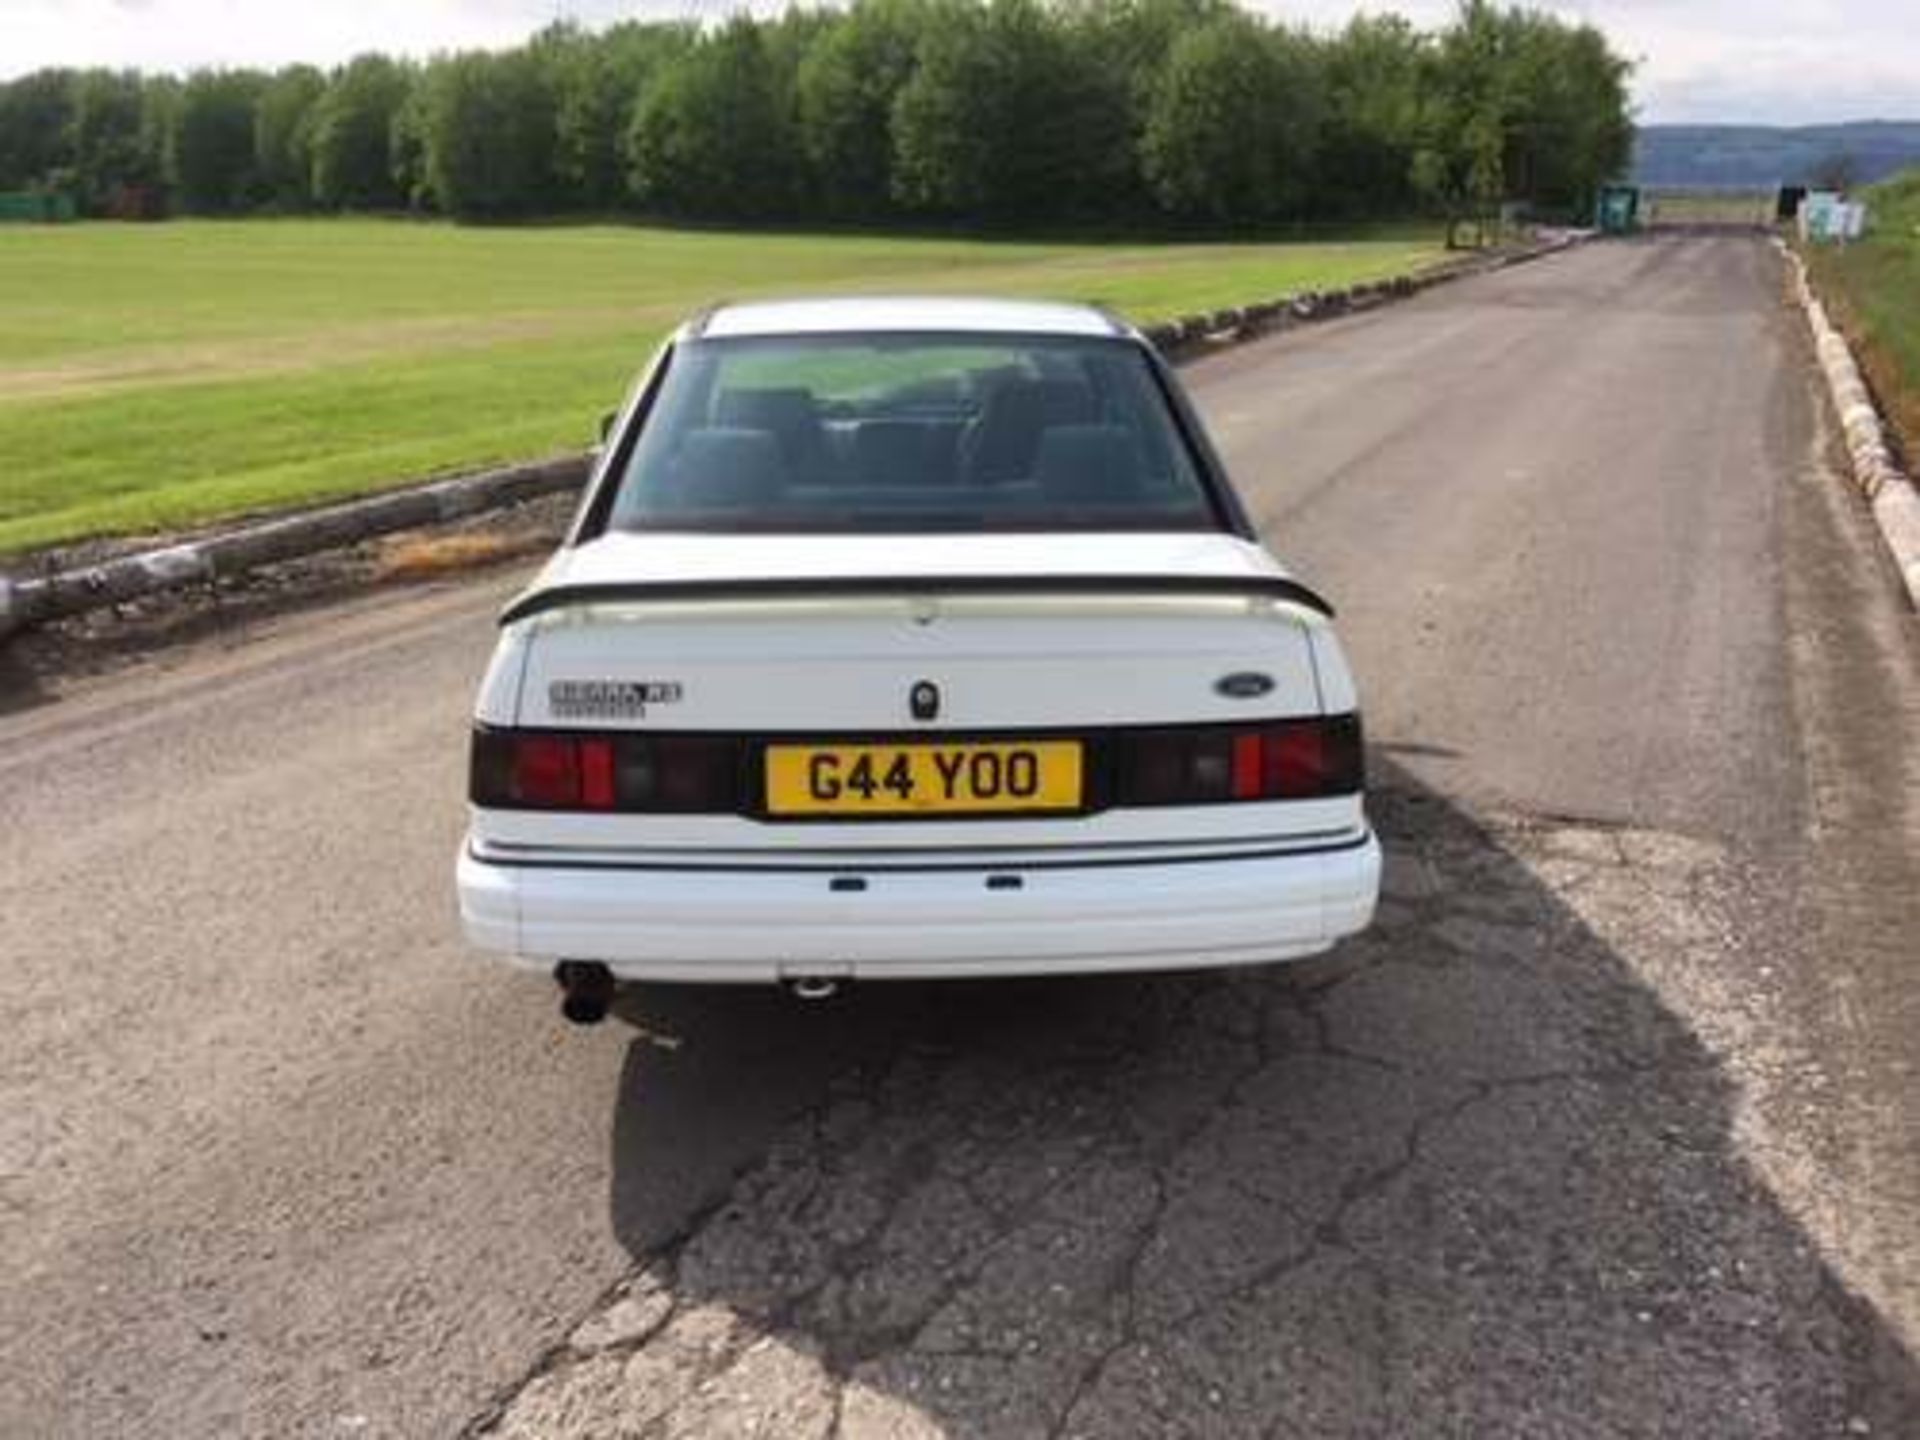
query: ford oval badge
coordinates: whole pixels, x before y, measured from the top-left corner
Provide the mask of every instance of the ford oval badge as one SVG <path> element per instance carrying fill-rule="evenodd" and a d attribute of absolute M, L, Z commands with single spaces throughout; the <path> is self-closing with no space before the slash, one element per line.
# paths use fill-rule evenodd
<path fill-rule="evenodd" d="M 1275 681 L 1271 676 L 1260 672 L 1243 671 L 1226 675 L 1216 682 L 1214 689 L 1222 696 L 1235 699 L 1251 699 L 1266 695 L 1275 688 Z"/>

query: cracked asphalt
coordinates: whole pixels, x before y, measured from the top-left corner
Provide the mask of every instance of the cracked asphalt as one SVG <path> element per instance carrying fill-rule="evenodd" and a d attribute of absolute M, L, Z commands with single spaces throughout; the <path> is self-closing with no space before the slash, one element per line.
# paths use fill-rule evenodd
<path fill-rule="evenodd" d="M 1910 1433 L 1918 1390 L 1908 1358 L 1875 1354 L 1877 1320 L 1844 1286 L 1728 1140 L 1734 1087 L 1710 1051 L 1647 984 L 1721 970 L 1741 959 L 1725 890 L 1738 883 L 1720 846 L 1654 831 L 1474 821 L 1422 791 L 1394 789 L 1380 809 L 1397 840 L 1382 928 L 1334 958 L 1284 972 L 907 995 L 862 992 L 845 1024 L 894 1033 L 892 1053 L 853 1067 L 708 1214 L 650 1257 L 479 1431 L 496 1436 L 1381 1435 L 1822 1435 Z M 703 997 L 637 1001 L 629 1016 L 647 1035 L 696 1047 L 730 1016 Z M 652 1047 L 630 1058 L 622 1094 L 644 1106 Z"/>
<path fill-rule="evenodd" d="M 1186 374 L 1275 547 L 1336 599 L 1366 698 L 1387 889 L 1376 929 L 1324 958 L 1280 969 L 1130 979 L 860 988 L 830 1005 L 663 986 L 626 995 L 616 1024 L 568 1033 L 542 983 L 476 965 L 458 946 L 445 887 L 459 817 L 460 729 L 500 577 L 381 595 L 261 623 L 104 679 L 17 697 L 0 725 L 0 1434 L 623 1436 L 1916 1436 L 1920 1409 L 1920 636 L 1845 485 L 1775 259 L 1756 240 L 1666 236 L 1592 248 L 1200 362 Z"/>

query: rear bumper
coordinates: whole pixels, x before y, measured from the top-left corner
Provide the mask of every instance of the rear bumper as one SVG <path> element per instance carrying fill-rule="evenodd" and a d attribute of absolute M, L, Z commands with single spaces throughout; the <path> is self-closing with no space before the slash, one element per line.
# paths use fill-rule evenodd
<path fill-rule="evenodd" d="M 588 867 L 492 861 L 464 849 L 458 867 L 458 890 L 465 933 L 474 945 L 544 971 L 561 959 L 604 961 L 621 980 L 768 982 L 804 976 L 907 979 L 1168 970 L 1282 961 L 1318 953 L 1370 923 L 1378 891 L 1381 852 L 1371 831 L 1323 848 L 1192 859 L 931 869 L 876 866 L 824 869 Z"/>

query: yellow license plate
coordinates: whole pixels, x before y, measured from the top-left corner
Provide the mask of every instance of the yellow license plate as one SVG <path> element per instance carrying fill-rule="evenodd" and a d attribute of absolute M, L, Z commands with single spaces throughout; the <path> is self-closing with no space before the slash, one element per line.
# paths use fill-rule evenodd
<path fill-rule="evenodd" d="M 1080 741 L 998 741 L 949 743 L 773 745 L 766 750 L 766 807 L 771 815 L 888 815 L 1006 812 L 1055 812 L 1079 810 L 1083 799 L 1083 755 Z"/>

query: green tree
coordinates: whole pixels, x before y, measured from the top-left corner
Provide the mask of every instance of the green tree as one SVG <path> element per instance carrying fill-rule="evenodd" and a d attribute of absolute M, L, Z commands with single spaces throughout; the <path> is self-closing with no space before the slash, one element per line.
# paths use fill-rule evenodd
<path fill-rule="evenodd" d="M 149 176 L 131 183 L 152 193 L 151 198 L 162 199 L 164 187 L 174 182 L 173 146 L 185 88 L 185 82 L 173 75 L 152 75 L 144 78 L 141 89 L 139 149 L 148 158 Z M 138 213 L 151 215 L 156 212 L 144 210 Z"/>
<path fill-rule="evenodd" d="M 783 207 L 787 214 L 824 213 L 826 207 L 819 192 L 817 172 L 809 171 L 801 118 L 800 75 L 807 57 L 839 21 L 839 16 L 822 8 L 806 9 L 790 6 L 782 15 L 759 26 L 765 63 L 766 82 L 789 169 L 785 182 L 787 197 Z"/>
<path fill-rule="evenodd" d="M 1268 219 L 1300 204 L 1309 186 L 1320 106 L 1302 40 L 1284 33 L 1271 33 L 1250 17 L 1232 14 L 1185 33 L 1175 43 L 1153 97 L 1142 142 L 1144 171 L 1159 202 L 1172 214 L 1214 222 L 1243 224 Z"/>
<path fill-rule="evenodd" d="M 894 196 L 909 208 L 963 212 L 988 210 L 994 198 L 993 169 L 1004 138 L 997 111 L 996 94 L 1004 82 L 995 72 L 997 61 L 981 7 L 950 3 L 933 10 L 923 28 L 911 79 L 896 95 L 891 122 Z"/>
<path fill-rule="evenodd" d="M 387 151 L 389 174 L 401 202 L 411 211 L 432 210 L 434 199 L 426 168 L 427 88 L 424 71 L 413 75 L 405 97 L 393 113 L 389 126 Z"/>
<path fill-rule="evenodd" d="M 385 56 L 370 54 L 358 57 L 333 73 L 315 105 L 312 136 L 314 201 L 327 208 L 387 208 L 399 204 L 403 198 L 389 159 L 394 116 L 407 97 L 410 81 L 409 70 Z"/>
<path fill-rule="evenodd" d="M 83 206 L 96 214 L 109 210 L 125 187 L 159 187 L 163 177 L 162 137 L 147 121 L 149 112 L 140 77 L 136 72 L 93 69 L 80 72 L 74 80 L 68 144 L 76 189 Z"/>
<path fill-rule="evenodd" d="M 914 73 L 896 97 L 892 119 L 895 197 L 908 207 L 1006 222 L 1089 214 L 1108 208 L 1111 179 L 1128 168 L 1125 90 L 1122 78 L 1101 66 L 1090 48 L 1075 48 L 1067 21 L 1032 0 L 989 0 L 984 4 L 947 3 L 931 11 L 921 31 Z"/>
<path fill-rule="evenodd" d="M 264 88 L 264 77 L 256 72 L 207 70 L 191 74 L 181 89 L 179 102 L 172 115 L 168 145 L 169 169 L 184 208 L 197 213 L 224 213 L 245 207 L 258 197 L 254 134 L 255 106 Z"/>
<path fill-rule="evenodd" d="M 684 34 L 689 27 L 622 24 L 596 35 L 572 21 L 558 21 L 543 29 L 531 42 L 552 101 L 553 121 L 548 183 L 550 202 L 562 208 L 603 209 L 617 204 L 623 192 L 622 136 L 631 123 L 632 109 L 661 50 L 652 42 L 656 31 Z"/>
<path fill-rule="evenodd" d="M 1512 68 L 1508 62 L 1508 34 L 1503 15 L 1484 0 L 1465 0 L 1453 24 L 1443 31 L 1424 57 L 1418 143 L 1410 175 L 1423 199 L 1446 216 L 1448 246 L 1456 245 L 1461 224 L 1471 218 L 1484 239 L 1487 219 L 1505 194 L 1505 139 L 1511 107 Z"/>
<path fill-rule="evenodd" d="M 1063 14 L 1072 22 L 1075 41 L 1098 48 L 1114 68 L 1126 74 L 1135 102 L 1144 113 L 1170 50 L 1182 35 L 1218 20 L 1235 17 L 1244 13 L 1230 0 L 1083 0 L 1063 6 Z"/>
<path fill-rule="evenodd" d="M 1601 33 L 1590 26 L 1571 26 L 1549 15 L 1509 11 L 1504 18 L 1508 33 L 1505 60 L 1511 71 L 1503 146 L 1504 171 L 1512 192 L 1537 206 L 1562 212 L 1584 212 L 1600 183 L 1621 173 L 1631 157 L 1632 133 L 1627 92 L 1630 65 L 1611 51 Z"/>
<path fill-rule="evenodd" d="M 1323 144 L 1328 111 L 1323 53 L 1318 42 L 1305 31 L 1282 25 L 1267 32 L 1279 83 L 1271 98 L 1271 118 L 1280 160 L 1274 183 L 1274 213 L 1287 218 L 1309 217 L 1325 212 Z"/>
<path fill-rule="evenodd" d="M 0 190 L 45 183 L 71 168 L 74 71 L 44 68 L 0 85 Z"/>
<path fill-rule="evenodd" d="M 1327 118 L 1323 133 L 1320 171 L 1328 204 L 1352 214 L 1410 212 L 1416 198 L 1411 182 L 1414 155 L 1420 143 L 1422 69 L 1426 38 L 1404 19 L 1393 15 L 1356 16 L 1327 46 L 1323 58 L 1327 97 Z"/>
<path fill-rule="evenodd" d="M 253 119 L 254 166 L 260 184 L 270 202 L 282 209 L 303 209 L 312 198 L 312 141 L 317 104 L 327 85 L 321 71 L 310 65 L 292 65 L 277 72 L 267 80 L 257 99 Z"/>
<path fill-rule="evenodd" d="M 438 208 L 461 217 L 607 208 L 629 199 L 659 212 L 720 220 L 810 215 L 877 217 L 904 210 L 1004 224 L 1139 220 L 1155 212 L 1213 225 L 1251 225 L 1307 214 L 1390 214 L 1422 201 L 1458 222 L 1516 198 L 1556 212 L 1583 211 L 1596 184 L 1624 167 L 1632 141 L 1626 65 L 1596 29 L 1486 0 L 1464 0 L 1450 24 L 1426 33 L 1393 16 L 1359 19 L 1322 40 L 1266 21 L 1230 0 L 853 0 L 845 11 L 793 8 L 770 20 L 741 17 L 712 32 L 691 24 L 549 25 L 516 50 L 450 57 L 421 67 L 367 54 L 328 75 L 297 65 L 269 77 L 43 71 L 0 85 L 0 184 L 62 183 L 94 211 L 169 176 L 187 207 Z"/>
<path fill-rule="evenodd" d="M 644 93 L 636 109 L 629 134 L 630 186 L 635 199 L 644 207 L 664 213 L 711 218 L 754 219 L 786 213 L 795 202 L 798 151 L 757 24 L 740 17 L 698 43 L 665 70 Z"/>
<path fill-rule="evenodd" d="M 597 210 L 616 206 L 626 197 L 627 141 L 637 103 L 659 74 L 693 45 L 698 31 L 687 23 L 647 24 L 627 22 L 596 36 L 569 35 L 566 44 L 555 44 L 549 64 L 555 104 L 554 173 L 559 204 Z"/>
<path fill-rule="evenodd" d="M 1417 174 L 1423 193 L 1448 215 L 1450 242 L 1463 219 L 1474 218 L 1484 233 L 1486 219 L 1502 200 L 1513 199 L 1567 213 L 1584 212 L 1598 183 L 1618 173 L 1628 160 L 1633 136 L 1626 89 L 1630 68 L 1592 27 L 1572 26 L 1549 15 L 1515 9 L 1500 10 L 1485 0 L 1465 0 L 1452 24 L 1441 33 L 1425 57 Z"/>
<path fill-rule="evenodd" d="M 1221 18 L 1239 14 L 1230 0 L 1090 0 L 1067 7 L 1072 43 L 1088 52 L 1091 64 L 1101 69 L 1116 104 L 1116 112 L 1107 123 L 1115 152 L 1100 182 L 1105 199 L 1102 209 L 1118 215 L 1145 215 L 1158 207 L 1143 171 L 1145 131 L 1167 56 L 1181 35 Z"/>
<path fill-rule="evenodd" d="M 433 61 L 421 80 L 422 155 L 427 193 L 441 210 L 461 218 L 486 218 L 538 210 L 551 202 L 550 178 L 554 129 L 554 101 L 538 54 L 526 49 L 499 53 L 470 52 Z"/>
<path fill-rule="evenodd" d="M 823 208 L 834 214 L 875 216 L 891 208 L 893 145 L 890 124 L 896 99 L 914 72 L 916 45 L 927 8 L 921 0 L 859 0 L 807 50 L 798 73 L 798 108 L 801 139 Z"/>

